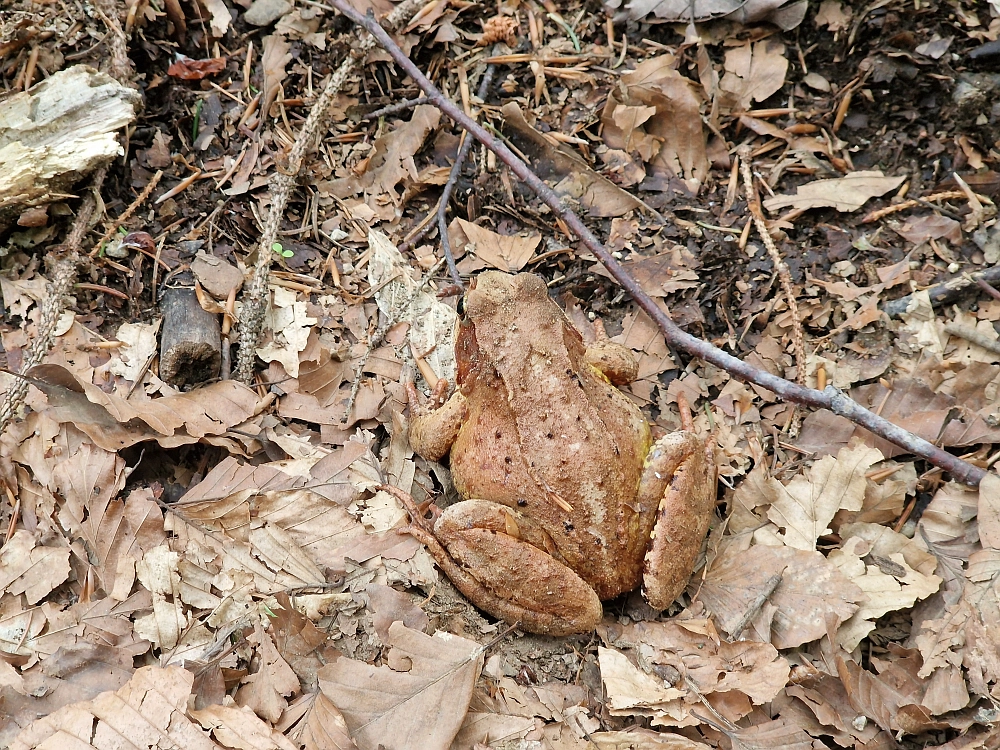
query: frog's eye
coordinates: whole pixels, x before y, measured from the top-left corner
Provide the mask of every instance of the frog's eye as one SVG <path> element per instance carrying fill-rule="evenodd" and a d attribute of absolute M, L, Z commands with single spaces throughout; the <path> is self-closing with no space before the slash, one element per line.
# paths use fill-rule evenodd
<path fill-rule="evenodd" d="M 465 294 L 458 299 L 457 306 L 457 313 L 460 317 L 464 317 L 466 313 L 466 299 Z"/>

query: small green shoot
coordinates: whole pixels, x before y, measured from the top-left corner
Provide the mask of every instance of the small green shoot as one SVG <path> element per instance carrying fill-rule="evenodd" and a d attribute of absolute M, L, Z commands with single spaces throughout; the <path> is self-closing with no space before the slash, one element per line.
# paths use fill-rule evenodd
<path fill-rule="evenodd" d="M 280 242 L 274 242 L 272 245 L 272 250 L 279 255 L 285 258 L 289 258 L 294 255 L 293 251 L 284 249 Z"/>

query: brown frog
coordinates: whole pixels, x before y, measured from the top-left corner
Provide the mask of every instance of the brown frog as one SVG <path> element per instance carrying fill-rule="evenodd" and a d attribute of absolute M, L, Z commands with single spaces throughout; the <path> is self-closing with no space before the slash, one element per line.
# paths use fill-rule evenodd
<path fill-rule="evenodd" d="M 611 383 L 625 383 L 635 378 L 637 365 L 629 349 L 609 341 L 599 325 L 597 343 L 588 348 L 579 332 L 549 296 L 544 281 L 536 275 L 486 272 L 479 275 L 467 293 L 456 345 L 458 390 L 444 403 L 442 386 L 436 389 L 431 408 L 420 406 L 411 383 L 410 443 L 418 454 L 435 461 L 449 453 L 454 484 L 464 500 L 446 508 L 433 525 L 408 502 L 414 522 L 409 531 L 422 541 L 458 589 L 482 610 L 531 632 L 559 635 L 592 630 L 603 617 L 601 602 L 642 585 L 648 602 L 659 610 L 669 606 L 686 585 L 713 515 L 716 493 L 714 464 L 706 444 L 686 429 L 652 442 L 649 425 L 637 407 Z"/>

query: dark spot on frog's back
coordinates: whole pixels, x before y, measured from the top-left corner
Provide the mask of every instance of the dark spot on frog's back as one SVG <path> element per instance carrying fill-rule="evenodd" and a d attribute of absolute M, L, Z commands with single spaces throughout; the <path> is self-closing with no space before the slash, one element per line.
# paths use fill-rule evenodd
<path fill-rule="evenodd" d="M 526 507 L 528 503 L 527 502 L 524 498 L 518 498 L 516 502 L 517 506 L 520 507 Z"/>

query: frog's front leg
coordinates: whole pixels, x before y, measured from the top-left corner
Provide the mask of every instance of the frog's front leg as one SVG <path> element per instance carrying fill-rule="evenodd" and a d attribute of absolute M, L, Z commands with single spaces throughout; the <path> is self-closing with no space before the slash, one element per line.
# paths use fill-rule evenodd
<path fill-rule="evenodd" d="M 710 446 L 690 432 L 680 431 L 666 435 L 654 444 L 646 460 L 638 497 L 640 507 L 657 506 L 657 515 L 644 562 L 643 584 L 647 602 L 656 609 L 666 609 L 681 593 L 689 580 L 714 513 L 716 497 L 716 474 Z"/>
<path fill-rule="evenodd" d="M 594 323 L 594 341 L 588 345 L 585 354 L 585 361 L 596 369 L 612 383 L 619 386 L 627 384 L 635 380 L 638 373 L 638 363 L 632 350 L 626 346 L 610 340 L 600 319 L 596 319 Z"/>
<path fill-rule="evenodd" d="M 437 461 L 447 455 L 459 432 L 466 415 L 466 399 L 460 391 L 456 391 L 446 402 L 444 398 L 449 383 L 442 378 L 434 388 L 428 405 L 422 405 L 413 382 L 407 382 L 406 387 L 411 413 L 409 421 L 409 443 L 416 453 L 432 461 Z"/>
<path fill-rule="evenodd" d="M 603 616 L 603 609 L 596 593 L 578 574 L 544 550 L 554 547 L 544 531 L 520 514 L 500 504 L 478 500 L 462 501 L 447 508 L 431 529 L 405 493 L 394 490 L 415 521 L 407 530 L 426 546 L 437 563 L 455 585 L 474 605 L 493 616 L 531 632 L 556 636 L 589 631 L 595 628 Z"/>

